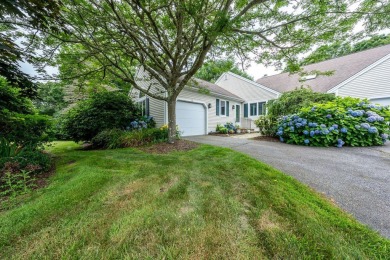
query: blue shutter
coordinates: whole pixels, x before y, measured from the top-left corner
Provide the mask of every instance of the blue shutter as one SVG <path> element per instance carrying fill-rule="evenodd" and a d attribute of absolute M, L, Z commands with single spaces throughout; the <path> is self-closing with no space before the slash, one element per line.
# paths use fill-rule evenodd
<path fill-rule="evenodd" d="M 216 99 L 216 115 L 219 116 L 219 108 L 220 104 L 219 99 Z"/>
<path fill-rule="evenodd" d="M 246 104 L 248 103 L 244 104 L 244 118 L 248 118 L 248 104 Z"/>
<path fill-rule="evenodd" d="M 229 116 L 229 109 L 230 111 L 229 101 L 226 101 L 226 116 Z"/>

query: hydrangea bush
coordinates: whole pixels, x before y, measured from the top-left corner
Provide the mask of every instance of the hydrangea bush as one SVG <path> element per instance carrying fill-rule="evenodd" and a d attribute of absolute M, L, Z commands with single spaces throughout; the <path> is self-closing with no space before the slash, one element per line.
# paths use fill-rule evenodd
<path fill-rule="evenodd" d="M 316 104 L 302 108 L 298 114 L 282 117 L 279 121 L 276 135 L 280 137 L 280 141 L 293 144 L 316 146 L 334 146 L 341 147 L 345 145 L 352 146 L 366 146 L 383 145 L 389 138 L 389 130 L 390 112 L 389 107 L 376 105 L 369 103 L 368 100 L 363 100 L 349 97 L 345 98 L 338 97 L 334 100 L 323 104 Z"/>

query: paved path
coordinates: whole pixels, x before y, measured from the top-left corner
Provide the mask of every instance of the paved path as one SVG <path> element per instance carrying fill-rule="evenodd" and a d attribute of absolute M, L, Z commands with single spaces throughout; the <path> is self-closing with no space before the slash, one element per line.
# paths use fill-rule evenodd
<path fill-rule="evenodd" d="M 289 145 L 277 142 L 261 141 L 215 136 L 186 137 L 192 141 L 226 147 L 245 153 L 278 169 L 294 177 L 302 182 L 334 199 L 338 205 L 359 220 L 377 230 L 383 235 L 390 238 L 390 144 L 382 147 L 358 148 L 347 147 L 341 148 L 323 148 Z"/>

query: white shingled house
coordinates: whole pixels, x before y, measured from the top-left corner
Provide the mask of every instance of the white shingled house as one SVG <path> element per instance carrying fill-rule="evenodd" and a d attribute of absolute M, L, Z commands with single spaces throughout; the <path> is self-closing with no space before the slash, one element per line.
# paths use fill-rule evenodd
<path fill-rule="evenodd" d="M 265 114 L 265 107 L 264 105 L 267 100 L 277 98 L 278 93 L 274 91 L 264 87 L 257 83 L 243 78 L 232 73 L 226 73 L 218 80 L 219 84 L 215 84 L 199 79 L 195 79 L 196 84 L 185 87 L 178 97 L 176 111 L 177 124 L 183 136 L 200 135 L 204 135 L 216 131 L 217 124 L 223 124 L 230 122 L 240 125 L 242 128 L 255 129 L 254 120 L 261 114 Z M 139 90 L 133 89 L 129 94 L 136 102 L 140 103 L 144 114 L 149 116 L 153 116 L 158 127 L 168 123 L 167 103 L 144 95 Z M 150 86 L 152 91 L 161 92 L 163 88 L 156 82 L 151 82 L 147 73 L 141 67 L 136 74 L 137 84 L 146 88 Z M 241 80 L 234 83 L 236 77 Z"/>

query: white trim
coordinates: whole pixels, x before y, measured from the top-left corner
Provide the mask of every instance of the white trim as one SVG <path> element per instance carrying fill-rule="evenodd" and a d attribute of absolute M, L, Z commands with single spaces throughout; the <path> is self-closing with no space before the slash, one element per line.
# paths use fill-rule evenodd
<path fill-rule="evenodd" d="M 191 99 L 187 99 L 178 97 L 176 100 L 176 102 L 180 101 L 190 103 L 194 103 L 203 105 L 205 109 L 205 116 L 206 114 L 205 118 L 206 122 L 205 127 L 204 131 L 205 130 L 204 134 L 207 135 L 208 133 L 208 109 L 207 104 L 201 101 L 199 101 Z"/>
<path fill-rule="evenodd" d="M 264 86 L 256 82 L 245 78 L 241 76 L 231 72 L 225 72 L 219 77 L 215 83 L 216 84 L 217 84 L 218 86 L 218 82 L 222 80 L 222 78 L 226 76 L 226 75 L 230 75 L 246 82 L 251 84 L 255 86 L 263 89 L 267 91 L 277 95 L 278 98 L 281 93 Z M 227 80 L 226 78 L 223 80 Z M 220 85 L 219 85 L 221 87 L 224 87 Z"/>
<path fill-rule="evenodd" d="M 390 54 L 388 54 L 372 64 L 365 68 L 359 72 L 355 74 L 349 78 L 340 83 L 334 87 L 327 91 L 327 93 L 331 93 L 335 92 L 338 93 L 337 90 L 345 85 L 351 81 L 355 79 L 363 74 L 377 66 L 390 58 Z"/>
<path fill-rule="evenodd" d="M 377 96 L 368 98 L 370 100 L 381 99 L 390 98 L 390 96 Z"/>

